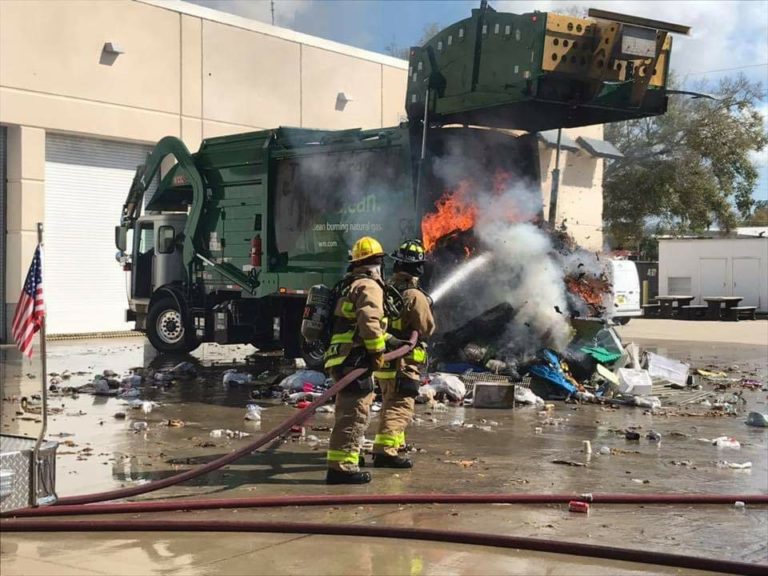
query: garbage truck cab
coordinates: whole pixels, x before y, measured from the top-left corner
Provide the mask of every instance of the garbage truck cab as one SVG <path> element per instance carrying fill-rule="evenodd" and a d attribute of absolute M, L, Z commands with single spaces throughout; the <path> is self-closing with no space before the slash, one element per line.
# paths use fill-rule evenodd
<path fill-rule="evenodd" d="M 129 301 L 132 307 L 128 312 L 128 320 L 137 320 L 137 310 L 142 317 L 146 316 L 156 291 L 164 287 L 180 285 L 184 280 L 185 273 L 182 256 L 182 242 L 187 216 L 183 213 L 158 214 L 142 215 L 129 232 L 130 241 L 126 243 L 131 253 L 118 252 L 118 259 L 129 274 Z M 179 307 L 171 290 L 163 290 L 167 298 L 160 299 L 163 305 L 154 307 L 154 316 L 145 320 L 144 324 L 150 323 L 154 326 L 147 333 L 151 343 L 156 349 L 179 349 L 185 345 L 185 325 L 179 313 Z"/>

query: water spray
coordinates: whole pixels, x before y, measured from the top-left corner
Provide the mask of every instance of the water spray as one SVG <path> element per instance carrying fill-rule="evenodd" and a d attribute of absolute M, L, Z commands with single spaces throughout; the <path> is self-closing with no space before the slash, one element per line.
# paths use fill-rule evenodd
<path fill-rule="evenodd" d="M 436 302 L 469 277 L 473 273 L 485 267 L 488 263 L 492 261 L 492 254 L 488 252 L 474 258 L 466 261 L 455 269 L 452 273 L 443 280 L 430 295 L 433 301 Z"/>

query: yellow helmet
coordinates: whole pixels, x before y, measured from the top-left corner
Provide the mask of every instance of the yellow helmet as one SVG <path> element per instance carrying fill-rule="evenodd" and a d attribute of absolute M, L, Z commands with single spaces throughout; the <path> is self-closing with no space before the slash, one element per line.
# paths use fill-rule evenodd
<path fill-rule="evenodd" d="M 361 238 L 354 243 L 350 253 L 350 262 L 354 263 L 378 256 L 384 256 L 385 253 L 381 244 L 374 238 L 366 236 Z"/>

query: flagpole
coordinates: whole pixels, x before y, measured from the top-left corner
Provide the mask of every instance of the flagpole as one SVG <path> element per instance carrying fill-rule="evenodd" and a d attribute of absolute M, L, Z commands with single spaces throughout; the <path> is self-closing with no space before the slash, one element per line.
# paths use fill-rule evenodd
<path fill-rule="evenodd" d="M 39 333 L 39 348 L 41 360 L 42 380 L 41 408 L 42 422 L 42 427 L 34 448 L 33 455 L 33 460 L 30 472 L 32 479 L 32 483 L 31 506 L 38 506 L 40 474 L 40 467 L 41 461 L 39 455 L 40 447 L 43 441 L 47 431 L 47 365 L 46 342 L 46 312 L 42 315 Z M 44 263 L 43 244 L 43 223 L 37 223 L 38 244 L 41 250 L 41 258 L 40 265 L 42 269 Z M 41 270 L 41 276 L 45 271 Z"/>

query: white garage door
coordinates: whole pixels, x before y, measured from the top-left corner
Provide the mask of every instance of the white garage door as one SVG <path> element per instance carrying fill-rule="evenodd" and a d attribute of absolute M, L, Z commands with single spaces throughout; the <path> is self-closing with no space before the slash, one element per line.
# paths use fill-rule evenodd
<path fill-rule="evenodd" d="M 127 275 L 115 261 L 114 228 L 119 222 L 122 206 L 130 186 L 137 165 L 144 163 L 151 147 L 133 144 L 53 134 L 46 136 L 45 213 L 45 277 L 44 281 L 48 321 L 47 329 L 50 334 L 68 334 L 127 330 L 133 327 L 124 321 L 124 312 L 127 306 Z"/>

